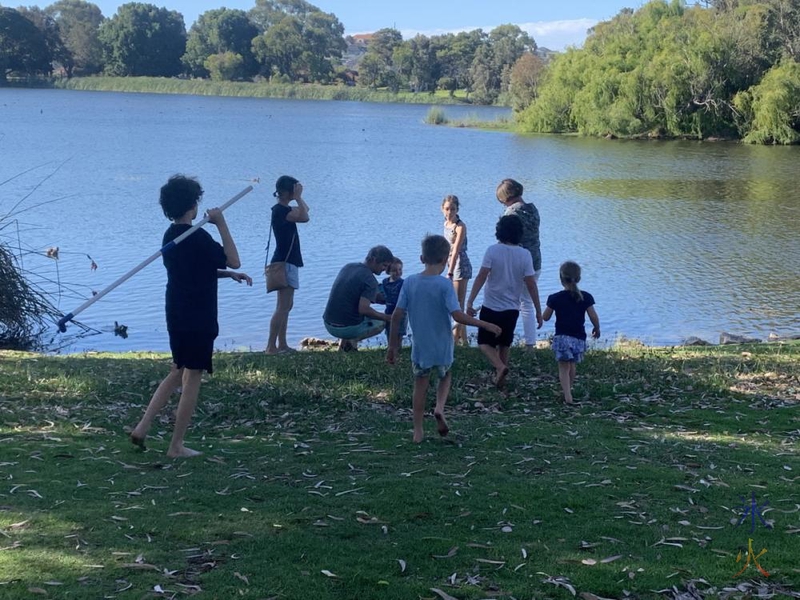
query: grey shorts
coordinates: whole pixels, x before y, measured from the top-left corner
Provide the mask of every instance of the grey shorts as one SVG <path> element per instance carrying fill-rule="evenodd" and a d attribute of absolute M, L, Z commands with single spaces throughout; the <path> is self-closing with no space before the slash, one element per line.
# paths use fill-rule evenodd
<path fill-rule="evenodd" d="M 462 280 L 467 280 L 472 278 L 472 266 L 467 254 L 461 254 L 457 262 L 452 279 L 455 281 Z"/>
<path fill-rule="evenodd" d="M 424 377 L 429 377 L 433 371 L 436 373 L 440 379 L 443 379 L 448 373 L 452 365 L 442 365 L 424 368 L 412 362 L 412 371 L 415 377 L 419 378 Z"/>
<path fill-rule="evenodd" d="M 581 339 L 566 335 L 554 335 L 552 343 L 552 348 L 555 354 L 557 361 L 562 362 L 582 362 L 586 349 L 586 341 Z"/>

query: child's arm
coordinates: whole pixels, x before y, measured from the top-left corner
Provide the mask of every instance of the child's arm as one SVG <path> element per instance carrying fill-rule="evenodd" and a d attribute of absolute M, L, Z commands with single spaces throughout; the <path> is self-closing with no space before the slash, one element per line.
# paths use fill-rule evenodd
<path fill-rule="evenodd" d="M 208 221 L 217 227 L 222 239 L 222 244 L 226 259 L 226 263 L 229 268 L 238 269 L 241 265 L 238 251 L 229 230 L 222 211 L 218 208 L 212 208 L 207 211 Z"/>
<path fill-rule="evenodd" d="M 248 286 L 252 286 L 252 279 L 248 274 L 233 271 L 225 270 L 218 270 L 218 278 L 229 278 L 239 283 L 245 282 Z"/>
<path fill-rule="evenodd" d="M 362 295 L 359 299 L 358 312 L 362 315 L 377 320 L 388 322 L 391 320 L 392 316 L 374 310 L 371 306 L 371 301 Z"/>
<path fill-rule="evenodd" d="M 467 304 L 466 311 L 470 316 L 474 316 L 478 312 L 473 308 L 473 304 L 476 298 L 486 281 L 491 270 L 489 267 L 481 267 L 476 278 L 475 278 Z"/>
<path fill-rule="evenodd" d="M 394 311 L 391 318 L 389 347 L 388 347 L 386 360 L 390 364 L 395 364 L 401 343 L 401 339 L 400 324 L 406 313 L 405 309 L 397 307 Z"/>
<path fill-rule="evenodd" d="M 528 276 L 523 278 L 535 308 L 538 328 L 541 328 L 543 324 L 543 317 L 539 297 L 538 287 L 536 282 L 534 276 Z"/>
<path fill-rule="evenodd" d="M 586 311 L 593 326 L 592 337 L 596 338 L 600 338 L 600 325 L 599 318 L 593 306 L 589 306 Z"/>
<path fill-rule="evenodd" d="M 450 260 L 448 271 L 448 277 L 451 278 L 454 276 L 455 270 L 459 255 L 466 233 L 466 227 L 463 222 L 456 226 L 456 233 L 454 242 L 451 249 Z"/>
<path fill-rule="evenodd" d="M 493 333 L 497 336 L 502 333 L 502 329 L 496 325 L 473 317 L 460 310 L 452 312 L 452 317 L 457 323 L 482 328 Z"/>
<path fill-rule="evenodd" d="M 542 317 L 544 321 L 549 321 L 554 311 L 551 307 L 547 306 L 544 311 Z"/>
<path fill-rule="evenodd" d="M 303 185 L 297 182 L 294 187 L 293 198 L 297 203 L 297 207 L 293 207 L 286 217 L 287 221 L 298 223 L 305 223 L 309 221 L 309 207 L 302 197 Z"/>

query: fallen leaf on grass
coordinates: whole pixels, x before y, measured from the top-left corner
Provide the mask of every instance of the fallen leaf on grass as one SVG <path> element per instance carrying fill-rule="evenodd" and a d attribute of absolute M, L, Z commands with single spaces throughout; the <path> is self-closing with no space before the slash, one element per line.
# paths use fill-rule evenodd
<path fill-rule="evenodd" d="M 611 600 L 606 598 L 601 597 L 589 592 L 581 592 L 580 597 L 584 600 Z"/>
<path fill-rule="evenodd" d="M 562 587 L 568 590 L 574 597 L 576 594 L 576 590 L 571 584 L 568 578 L 559 576 L 559 577 L 548 577 L 541 582 L 553 584 L 558 587 Z"/>
<path fill-rule="evenodd" d="M 451 548 L 450 549 L 446 555 L 432 555 L 432 558 L 437 559 L 446 559 L 455 556 L 459 549 L 459 547 L 455 546 Z"/>
<path fill-rule="evenodd" d="M 330 578 L 339 578 L 339 576 L 335 574 L 330 571 L 325 569 L 326 570 L 321 570 L 321 573 L 326 576 Z"/>
<path fill-rule="evenodd" d="M 36 587 L 29 587 L 27 591 L 33 594 L 48 596 L 46 595 L 48 595 L 46 591 L 46 590 Z"/>
<path fill-rule="evenodd" d="M 401 559 L 397 559 L 397 561 L 399 564 L 401 571 L 401 573 L 404 573 L 406 569 L 407 565 L 406 561 L 405 561 Z"/>
<path fill-rule="evenodd" d="M 437 595 L 443 600 L 457 600 L 456 598 L 437 588 L 430 588 L 430 592 L 431 591 Z"/>
<path fill-rule="evenodd" d="M 160 568 L 154 565 L 145 563 L 125 563 L 121 564 L 122 568 L 126 568 L 142 570 L 151 570 L 160 571 Z"/>
<path fill-rule="evenodd" d="M 238 572 L 234 572 L 233 575 L 237 578 L 242 581 L 247 585 L 249 586 L 249 581 L 247 577 L 243 575 Z"/>
<path fill-rule="evenodd" d="M 602 563 L 600 564 L 605 564 L 610 563 L 619 559 L 622 558 L 622 555 L 614 555 L 602 559 L 600 562 Z"/>

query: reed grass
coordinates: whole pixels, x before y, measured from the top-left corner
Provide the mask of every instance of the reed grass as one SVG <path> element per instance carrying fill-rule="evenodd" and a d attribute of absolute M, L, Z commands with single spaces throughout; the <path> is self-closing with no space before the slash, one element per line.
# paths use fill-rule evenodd
<path fill-rule="evenodd" d="M 207 80 L 147 77 L 84 77 L 78 78 L 55 80 L 54 86 L 61 89 L 85 91 L 107 91 L 136 93 L 181 94 L 213 96 L 353 101 L 428 104 L 433 102 L 445 104 L 462 104 L 469 102 L 462 96 L 451 97 L 447 95 L 439 96 L 426 93 L 401 92 L 395 93 L 385 90 L 375 90 L 353 86 L 292 83 L 288 84 L 261 82 L 216 82 Z"/>

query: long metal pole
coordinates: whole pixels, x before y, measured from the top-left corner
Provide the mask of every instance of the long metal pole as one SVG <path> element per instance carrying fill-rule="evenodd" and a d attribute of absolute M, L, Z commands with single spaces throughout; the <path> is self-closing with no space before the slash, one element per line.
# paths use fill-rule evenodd
<path fill-rule="evenodd" d="M 151 263 L 180 243 L 208 222 L 208 216 L 204 218 L 178 237 L 168 243 L 158 251 L 78 307 L 78 308 L 62 317 L 58 322 L 58 330 L 63 333 L 66 332 L 66 324 L 86 309 L 102 298 L 107 294 L 132 277 Z M 224 211 L 247 194 L 253 190 L 253 186 L 249 186 L 222 205 L 219 210 Z"/>

